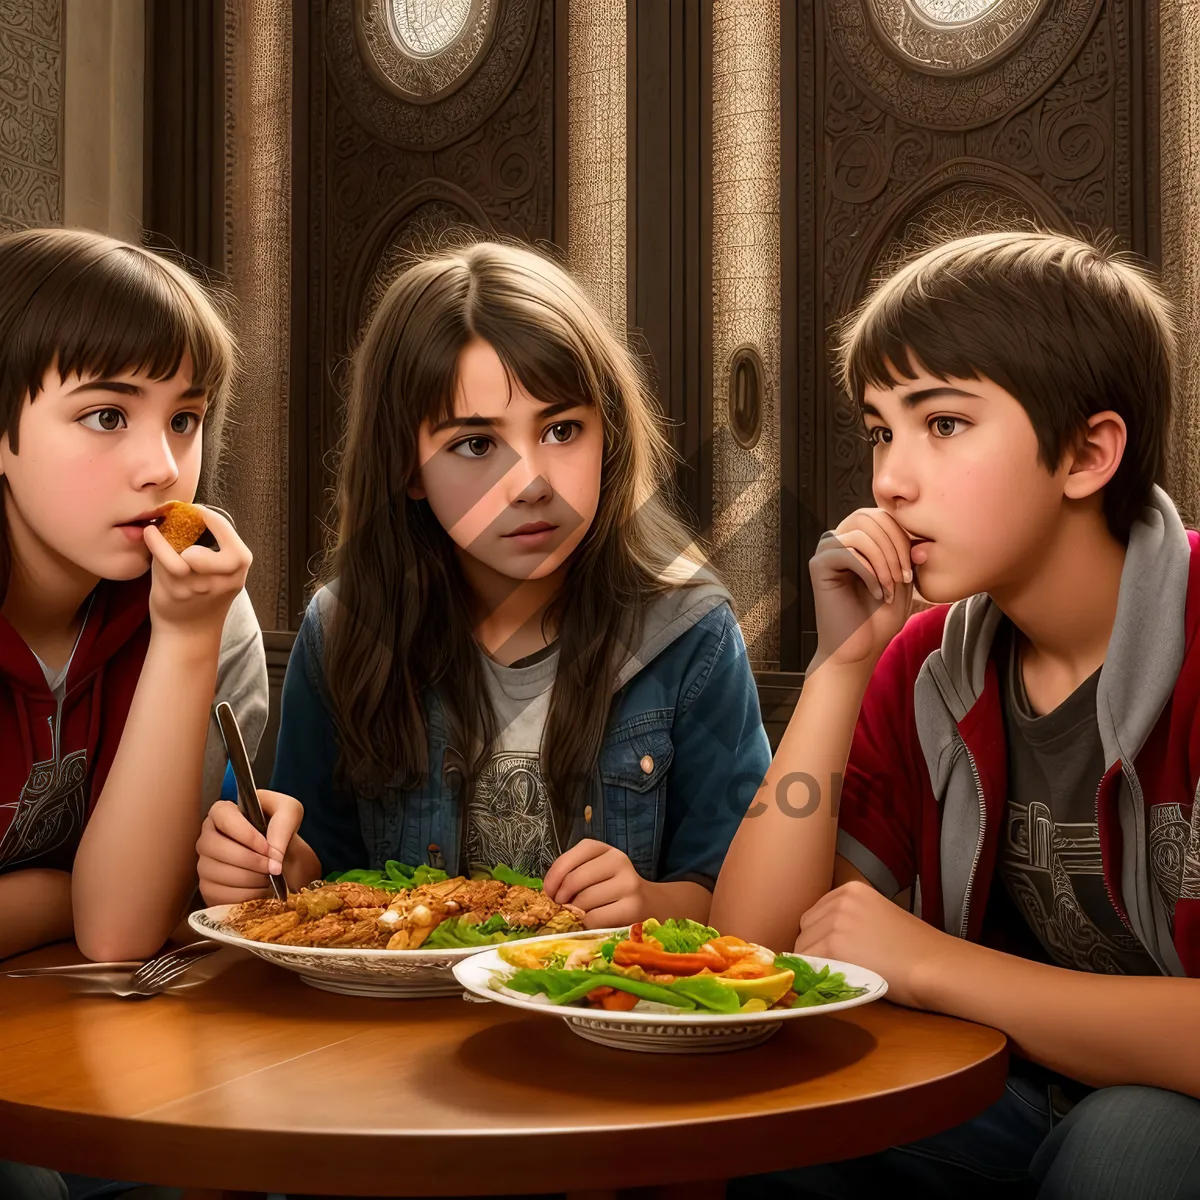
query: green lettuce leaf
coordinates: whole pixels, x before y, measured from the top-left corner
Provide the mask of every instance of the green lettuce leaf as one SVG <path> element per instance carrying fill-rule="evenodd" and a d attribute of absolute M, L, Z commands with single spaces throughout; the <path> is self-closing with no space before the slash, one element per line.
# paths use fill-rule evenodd
<path fill-rule="evenodd" d="M 629 938 L 629 929 L 617 932 L 613 935 L 601 945 L 599 952 L 599 956 L 607 963 L 611 964 L 617 945 Z"/>
<path fill-rule="evenodd" d="M 560 1005 L 573 1003 L 584 998 L 590 991 L 602 986 L 609 986 L 617 990 L 627 991 L 641 998 L 676 1007 L 693 1010 L 697 1007 L 696 1001 L 684 994 L 677 993 L 670 988 L 611 974 L 572 970 L 522 969 L 505 981 L 504 986 L 516 991 L 531 995 L 541 992 L 547 995 L 553 1003 Z"/>
<path fill-rule="evenodd" d="M 703 944 L 720 936 L 717 930 L 694 921 L 671 919 L 661 924 L 652 918 L 642 922 L 642 937 L 655 939 L 668 953 L 695 953 Z"/>
<path fill-rule="evenodd" d="M 537 929 L 509 927 L 500 915 L 496 914 L 483 923 L 464 922 L 461 918 L 451 917 L 440 922 L 423 944 L 427 949 L 456 949 L 498 944 L 536 935 Z"/>
<path fill-rule="evenodd" d="M 331 872 L 326 877 L 326 882 L 356 882 L 394 894 L 423 884 L 443 881 L 448 878 L 447 872 L 422 865 L 413 867 L 388 859 L 383 870 L 365 869 L 354 869 L 342 872 Z"/>
<path fill-rule="evenodd" d="M 493 878 L 509 886 L 522 886 L 539 891 L 543 889 L 543 880 L 540 878 L 522 875 L 510 868 L 505 864 L 499 863 L 492 869 L 491 874 Z"/>
<path fill-rule="evenodd" d="M 780 954 L 774 959 L 774 965 L 781 970 L 792 970 L 795 976 L 792 987 L 798 996 L 790 1007 L 799 1008 L 831 1003 L 853 998 L 866 992 L 867 987 L 854 987 L 846 984 L 844 972 L 830 972 L 827 965 L 818 972 L 804 959 L 794 955 Z"/>
<path fill-rule="evenodd" d="M 570 1004 L 583 999 L 593 989 L 604 986 L 631 993 L 639 998 L 689 1011 L 701 1010 L 725 1013 L 737 1012 L 741 1006 L 738 994 L 709 977 L 681 978 L 670 984 L 658 984 L 607 971 L 524 969 L 517 972 L 503 985 L 525 994 L 545 993 L 555 1004 Z"/>

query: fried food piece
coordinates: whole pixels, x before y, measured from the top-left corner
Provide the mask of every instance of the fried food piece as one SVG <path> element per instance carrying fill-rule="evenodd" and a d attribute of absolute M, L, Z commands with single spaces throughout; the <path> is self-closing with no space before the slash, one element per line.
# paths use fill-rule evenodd
<path fill-rule="evenodd" d="M 279 913 L 267 915 L 244 924 L 238 932 L 250 940 L 271 943 L 279 942 L 296 930 L 303 927 L 300 915 L 292 911 L 285 910 Z"/>
<path fill-rule="evenodd" d="M 517 884 L 508 888 L 500 910 L 508 924 L 523 928 L 539 928 L 560 917 L 565 908 L 551 900 L 543 893 Z M 558 932 L 567 930 L 557 927 L 547 932 Z"/>
<path fill-rule="evenodd" d="M 300 913 L 305 920 L 317 919 L 329 913 L 343 909 L 384 908 L 391 898 L 388 892 L 356 883 L 338 883 L 316 889 L 302 891 L 289 896 L 289 907 Z"/>
<path fill-rule="evenodd" d="M 289 906 L 274 898 L 265 898 L 241 903 L 231 909 L 222 923 L 235 932 L 242 934 L 246 927 L 286 913 Z"/>
<path fill-rule="evenodd" d="M 418 949 L 442 920 L 448 915 L 446 901 L 439 896 L 429 896 L 403 908 L 389 908 L 381 916 L 378 922 L 379 931 L 390 935 L 385 948 L 391 950 L 409 950 Z"/>
<path fill-rule="evenodd" d="M 192 545 L 203 535 L 207 528 L 200 509 L 196 506 L 185 502 L 170 502 L 162 507 L 160 511 L 162 518 L 158 526 L 161 533 L 170 546 L 178 553 Z"/>
<path fill-rule="evenodd" d="M 463 915 L 472 914 L 482 921 L 500 910 L 508 887 L 499 880 L 463 880 L 461 884 L 448 898 L 451 915 Z"/>
<path fill-rule="evenodd" d="M 548 920 L 544 925 L 542 932 L 548 934 L 573 932 L 582 930 L 585 926 L 583 918 L 585 914 L 582 910 L 570 905 L 559 906 L 560 911 Z"/>
<path fill-rule="evenodd" d="M 385 941 L 377 928 L 377 920 L 384 910 L 380 908 L 343 909 L 343 910 L 325 915 L 315 920 L 303 922 L 277 940 L 276 944 L 315 948 L 383 948 Z"/>

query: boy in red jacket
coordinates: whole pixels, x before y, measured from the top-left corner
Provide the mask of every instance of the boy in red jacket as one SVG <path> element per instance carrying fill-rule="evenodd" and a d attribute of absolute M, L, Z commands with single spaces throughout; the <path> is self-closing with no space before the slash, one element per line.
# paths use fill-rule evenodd
<path fill-rule="evenodd" d="M 860 1160 L 735 1184 L 732 1194 L 843 1196 L 871 1194 L 1089 1196 L 1200 1196 L 1200 804 L 1200 542 L 1159 487 L 1169 426 L 1173 338 L 1165 301 L 1144 274 L 1121 257 L 1058 234 L 1004 233 L 968 237 L 927 252 L 882 285 L 847 323 L 840 352 L 844 383 L 861 409 L 874 456 L 874 508 L 857 511 L 823 539 L 811 564 L 819 644 L 799 703 L 758 798 L 734 840 L 716 888 L 710 918 L 717 928 L 778 947 L 864 965 L 887 978 L 890 1000 L 991 1025 L 1007 1033 L 1014 1058 L 1005 1098 L 974 1120 L 927 1141 Z M 809 804 L 775 802 L 798 772 L 812 780 Z M 936 606 L 907 620 L 914 588 Z"/>
<path fill-rule="evenodd" d="M 218 797 L 226 755 L 212 711 L 215 699 L 234 706 L 252 754 L 266 722 L 267 682 L 262 639 L 244 584 L 252 556 L 228 521 L 211 507 L 200 510 L 216 546 L 192 545 L 177 553 L 153 522 L 162 505 L 191 501 L 214 474 L 236 356 L 233 339 L 206 291 L 178 266 L 143 249 L 83 230 L 33 229 L 0 236 L 0 960 L 41 943 L 73 937 L 88 958 L 120 960 L 146 957 L 158 949 L 182 917 L 196 885 L 196 841 L 206 811 Z M 56 1173 L 0 1161 L 0 1197 L 66 1196 L 66 1183 Z M 71 1196 L 103 1182 L 73 1179 Z"/>

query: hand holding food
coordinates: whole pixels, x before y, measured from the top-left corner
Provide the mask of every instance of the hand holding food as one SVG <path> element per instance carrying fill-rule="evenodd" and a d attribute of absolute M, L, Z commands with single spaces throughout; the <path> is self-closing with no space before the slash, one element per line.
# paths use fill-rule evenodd
<path fill-rule="evenodd" d="M 258 796 L 268 823 L 266 838 L 258 832 L 235 804 L 229 801 L 217 801 L 209 810 L 196 845 L 201 893 L 207 905 L 245 902 L 265 896 L 270 890 L 268 874 L 281 874 L 303 816 L 303 807 L 297 799 L 281 793 L 259 788 Z"/>
<path fill-rule="evenodd" d="M 573 904 L 586 914 L 586 928 L 603 928 L 630 923 L 644 916 L 646 907 L 645 882 L 625 853 L 596 839 L 584 839 L 558 858 L 546 873 L 545 890 L 556 902 Z"/>
<path fill-rule="evenodd" d="M 190 505 L 166 506 L 161 527 L 151 523 L 145 527 L 143 538 L 153 557 L 150 605 L 153 632 L 167 630 L 219 639 L 231 603 L 244 586 L 253 556 L 228 520 L 213 509 Z M 218 543 L 215 550 L 193 544 L 204 531 L 195 529 L 197 515 Z M 183 549 L 177 552 L 172 543 L 183 543 Z"/>
<path fill-rule="evenodd" d="M 161 508 L 158 530 L 171 548 L 178 553 L 197 542 L 207 529 L 202 510 L 198 506 L 184 502 L 169 502 Z"/>
<path fill-rule="evenodd" d="M 818 663 L 872 666 L 908 617 L 913 589 L 913 573 L 910 549 L 912 540 L 892 515 L 881 509 L 860 509 L 850 515 L 833 531 L 822 538 L 809 565 L 814 594 L 818 640 Z"/>

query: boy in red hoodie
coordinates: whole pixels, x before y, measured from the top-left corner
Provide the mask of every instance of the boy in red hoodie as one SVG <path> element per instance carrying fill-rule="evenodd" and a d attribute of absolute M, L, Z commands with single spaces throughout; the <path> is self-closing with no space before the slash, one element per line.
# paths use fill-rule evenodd
<path fill-rule="evenodd" d="M 712 900 L 715 926 L 776 947 L 862 964 L 888 979 L 890 1000 L 990 1025 L 1007 1033 L 1014 1057 L 1005 1097 L 979 1117 L 941 1135 L 865 1159 L 736 1183 L 730 1194 L 1101 1197 L 1200 1196 L 1200 707 L 1200 547 L 1160 487 L 1170 415 L 1173 338 L 1165 303 L 1146 275 L 1120 257 L 1058 234 L 997 233 L 966 238 L 927 252 L 880 286 L 846 325 L 840 353 L 844 383 L 861 410 L 873 451 L 875 508 L 857 511 L 823 539 L 811 564 L 819 644 L 796 710 L 759 796 L 733 842 Z M 809 805 L 774 803 L 797 771 L 813 781 Z M 907 620 L 915 586 L 935 606 Z"/>
<path fill-rule="evenodd" d="M 219 796 L 225 754 L 212 713 L 214 695 L 232 702 L 253 748 L 266 721 L 267 683 L 261 635 L 243 587 L 251 556 L 227 520 L 210 508 L 200 510 L 218 548 L 195 545 L 177 555 L 152 521 L 167 501 L 193 501 L 203 470 L 211 478 L 228 400 L 234 353 L 230 334 L 206 293 L 184 270 L 140 248 L 81 231 L 42 228 L 0 236 L 0 959 L 44 942 L 73 936 L 90 958 L 124 960 L 153 954 L 181 918 L 195 883 L 195 844 L 206 806 Z"/>
<path fill-rule="evenodd" d="M 152 521 L 168 501 L 192 501 L 214 476 L 234 362 L 233 340 L 208 295 L 185 271 L 146 250 L 86 232 L 42 228 L 0 236 L 0 959 L 48 941 L 70 938 L 92 959 L 130 960 L 154 953 L 181 919 L 196 884 L 196 842 L 207 807 L 219 796 L 226 755 L 212 711 L 216 697 L 232 703 L 252 754 L 267 719 L 267 679 L 261 635 L 243 585 L 252 557 L 226 518 L 211 508 L 200 509 L 216 548 L 196 544 L 176 554 Z M 6 1197 L 67 1196 L 66 1184 L 55 1172 L 0 1162 L 0 1192 Z M 73 1180 L 72 1196 L 104 1181 Z"/>

